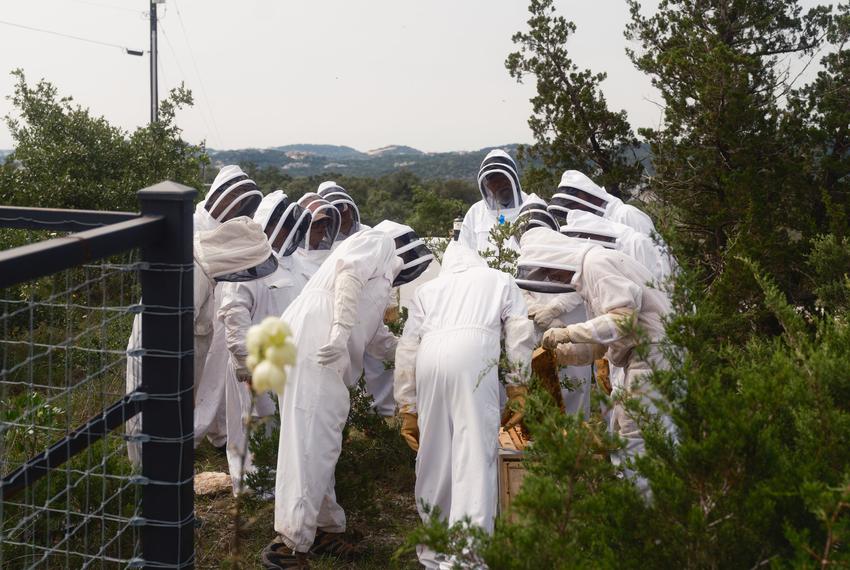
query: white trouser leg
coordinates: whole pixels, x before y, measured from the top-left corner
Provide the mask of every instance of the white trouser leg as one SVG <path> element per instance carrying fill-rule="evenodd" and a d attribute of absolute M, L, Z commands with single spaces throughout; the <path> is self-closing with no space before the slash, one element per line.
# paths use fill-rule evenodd
<path fill-rule="evenodd" d="M 225 401 L 226 381 L 226 375 L 229 364 L 229 353 L 226 347 L 223 324 L 217 318 L 214 322 L 214 332 L 202 374 L 196 387 L 194 429 L 195 448 L 199 445 L 208 436 L 213 445 L 220 446 L 226 441 Z"/>
<path fill-rule="evenodd" d="M 275 528 L 289 546 L 305 553 L 313 544 L 319 523 L 331 522 L 340 533 L 345 529 L 344 514 L 331 492 L 336 464 L 341 450 L 342 430 L 346 422 L 350 404 L 348 391 L 338 371 L 320 366 L 306 356 L 291 376 L 281 399 L 281 422 L 278 461 L 276 477 Z"/>
<path fill-rule="evenodd" d="M 590 391 L 592 379 L 592 372 L 590 366 L 566 366 L 559 369 L 559 377 L 562 381 L 567 380 L 571 385 L 571 389 L 562 388 L 562 396 L 565 408 L 565 413 L 572 414 L 582 413 L 584 418 L 589 417 L 590 409 Z"/>

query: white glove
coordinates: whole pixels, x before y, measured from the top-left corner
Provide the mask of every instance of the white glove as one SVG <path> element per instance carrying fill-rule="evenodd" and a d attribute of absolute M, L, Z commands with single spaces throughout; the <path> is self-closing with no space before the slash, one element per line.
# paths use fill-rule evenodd
<path fill-rule="evenodd" d="M 334 325 L 331 332 L 330 341 L 319 349 L 316 354 L 316 359 L 317 363 L 323 366 L 330 366 L 348 358 L 348 348 L 347 346 L 350 330 Z"/>
<path fill-rule="evenodd" d="M 555 329 L 550 329 L 545 332 L 542 339 L 542 347 L 549 350 L 554 350 L 559 344 L 563 343 L 570 342 L 570 335 L 567 328 L 553 328 Z"/>
<path fill-rule="evenodd" d="M 533 318 L 536 326 L 537 326 L 544 330 L 548 329 L 554 319 L 562 313 L 560 307 L 554 304 L 550 304 L 540 308 L 533 313 Z"/>
<path fill-rule="evenodd" d="M 558 364 L 562 366 L 579 366 L 590 365 L 596 360 L 602 357 L 606 352 L 607 348 L 603 345 L 592 343 L 577 344 L 570 342 L 560 344 L 553 350 Z"/>

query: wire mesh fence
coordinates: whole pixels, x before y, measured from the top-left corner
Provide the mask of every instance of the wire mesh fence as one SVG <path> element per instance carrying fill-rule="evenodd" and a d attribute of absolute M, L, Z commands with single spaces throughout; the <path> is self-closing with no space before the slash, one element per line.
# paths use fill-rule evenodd
<path fill-rule="evenodd" d="M 139 543 L 140 495 L 137 476 L 128 460 L 125 431 L 93 430 L 89 424 L 103 418 L 110 406 L 123 399 L 126 391 L 127 344 L 134 316 L 141 309 L 138 252 L 134 251 L 119 257 L 69 269 L 49 276 L 0 291 L 0 475 L 18 485 L 16 489 L 5 488 L 0 508 L 0 568 L 71 568 L 131 566 L 141 559 Z M 102 434 L 100 438 L 60 465 L 37 469 L 32 459 L 46 456 L 56 443 L 68 457 L 81 445 L 69 437 L 82 428 L 85 443 Z M 23 485 L 38 475 L 44 475 L 33 484 Z"/>
<path fill-rule="evenodd" d="M 194 564 L 192 473 L 193 382 L 191 213 L 194 190 L 167 182 L 139 191 L 142 214 L 25 209 L 0 206 L 0 568 L 190 568 Z"/>

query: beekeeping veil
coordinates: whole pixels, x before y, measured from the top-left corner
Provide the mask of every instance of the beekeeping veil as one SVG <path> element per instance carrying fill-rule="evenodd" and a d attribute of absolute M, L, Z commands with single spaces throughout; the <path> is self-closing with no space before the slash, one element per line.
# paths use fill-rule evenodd
<path fill-rule="evenodd" d="M 318 190 L 318 194 L 337 208 L 342 216 L 346 215 L 350 210 L 353 221 L 351 227 L 347 233 L 340 232 L 336 239 L 340 241 L 361 230 L 361 221 L 359 209 L 351 196 L 340 186 L 333 181 L 327 181 L 320 184 Z"/>
<path fill-rule="evenodd" d="M 527 231 L 535 227 L 545 227 L 557 231 L 559 230 L 559 224 L 552 214 L 547 211 L 547 205 L 545 201 L 535 195 L 531 195 L 523 204 L 515 222 L 518 226 L 518 235 L 522 235 Z"/>
<path fill-rule="evenodd" d="M 304 242 L 304 248 L 309 251 L 314 250 L 321 250 L 330 251 L 338 235 L 341 220 L 339 211 L 329 202 L 321 197 L 316 193 L 311 192 L 304 195 L 297 203 L 312 214 L 312 220 Z M 315 231 L 314 226 L 318 221 L 328 219 L 329 223 L 325 224 L 324 234 L 316 247 L 311 247 L 311 234 Z"/>
<path fill-rule="evenodd" d="M 500 149 L 491 150 L 481 164 L 478 176 L 478 186 L 483 199 L 490 210 L 508 209 L 517 207 L 522 204 L 522 192 L 516 163 L 506 152 Z M 505 194 L 505 199 L 498 200 L 488 188 L 491 183 L 503 177 L 510 182 L 511 191 Z"/>
<path fill-rule="evenodd" d="M 223 223 L 211 231 L 201 231 L 196 234 L 194 241 L 194 256 L 202 270 L 212 279 L 232 282 L 249 281 L 264 277 L 272 273 L 278 266 L 277 259 L 260 225 L 246 217 L 238 217 Z"/>
<path fill-rule="evenodd" d="M 254 181 L 249 179 L 239 166 L 229 165 L 221 169 L 214 180 L 203 203 L 203 207 L 214 220 L 222 222 L 241 216 L 253 216 L 263 197 L 258 187 Z"/>
<path fill-rule="evenodd" d="M 567 216 L 566 224 L 561 226 L 560 232 L 567 237 L 585 240 L 608 249 L 618 249 L 618 240 L 631 231 L 628 227 L 582 210 L 570 210 Z"/>
<path fill-rule="evenodd" d="M 570 210 L 577 209 L 588 211 L 598 216 L 603 216 L 606 211 L 606 207 L 611 198 L 605 189 L 597 185 L 587 176 L 577 170 L 569 170 L 564 172 L 557 191 L 550 201 L 549 210 L 562 224 Z M 593 202 L 602 202 L 599 205 Z"/>
<path fill-rule="evenodd" d="M 280 189 L 265 196 L 253 218 L 262 228 L 269 241 L 278 256 L 283 257 L 291 255 L 298 247 L 302 246 L 309 230 L 312 217 L 309 211 L 292 200 Z"/>
<path fill-rule="evenodd" d="M 424 272 L 433 259 L 433 255 L 420 237 L 408 226 L 389 221 L 382 221 L 374 229 L 385 233 L 394 239 L 396 248 L 395 253 L 400 259 L 400 263 L 394 273 L 394 280 L 392 284 L 395 287 L 411 282 Z"/>
<path fill-rule="evenodd" d="M 586 242 L 564 236 L 547 228 L 533 228 L 526 232 L 520 240 L 520 256 L 518 260 L 516 282 L 519 287 L 527 290 L 544 293 L 565 293 L 579 290 L 581 286 L 581 270 L 584 257 L 588 250 L 595 246 Z"/>

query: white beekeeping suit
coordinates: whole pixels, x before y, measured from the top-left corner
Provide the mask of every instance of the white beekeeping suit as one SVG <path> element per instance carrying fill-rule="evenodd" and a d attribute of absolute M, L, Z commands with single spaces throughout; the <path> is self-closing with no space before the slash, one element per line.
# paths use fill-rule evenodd
<path fill-rule="evenodd" d="M 222 323 L 230 361 L 226 376 L 225 399 L 227 443 L 226 455 L 235 494 L 243 490 L 243 476 L 253 471 L 253 459 L 247 444 L 245 425 L 250 416 L 258 418 L 274 415 L 275 407 L 268 393 L 253 398 L 248 382 L 251 375 L 247 363 L 246 337 L 249 328 L 269 316 L 279 317 L 300 292 L 307 280 L 295 269 L 292 254 L 304 239 L 311 221 L 311 214 L 286 196 L 282 191 L 275 191 L 265 197 L 253 218 L 261 227 L 278 260 L 278 269 L 263 279 L 220 283 L 221 301 L 217 316 Z"/>
<path fill-rule="evenodd" d="M 372 229 L 359 232 L 340 244 L 308 282 L 300 295 L 283 313 L 282 320 L 291 327 L 298 352 L 297 364 L 290 370 L 286 387 L 280 398 L 281 424 L 275 497 L 275 527 L 282 541 L 270 546 L 267 555 L 281 556 L 283 551 L 301 553 L 339 543 L 345 530 L 345 514 L 335 499 L 334 471 L 341 448 L 343 428 L 346 422 L 350 405 L 348 388 L 357 381 L 362 371 L 362 355 L 367 351 L 378 359 L 386 358 L 391 347 L 369 345 L 378 328 L 383 326 L 383 314 L 391 288 L 410 281 L 423 272 L 432 258 L 424 244 L 409 227 L 385 221 Z"/>
<path fill-rule="evenodd" d="M 561 227 L 561 233 L 569 237 L 586 240 L 630 256 L 646 268 L 653 276 L 652 285 L 657 289 L 667 292 L 667 286 L 673 270 L 669 257 L 653 239 L 625 225 L 579 210 L 571 210 L 567 217 L 567 224 Z M 622 389 L 625 378 L 625 369 L 619 366 L 610 365 L 610 381 L 613 389 Z"/>
<path fill-rule="evenodd" d="M 585 300 L 593 317 L 585 322 L 547 331 L 542 345 L 555 350 L 558 361 L 564 364 L 587 364 L 607 353 L 610 363 L 626 368 L 623 390 L 654 410 L 652 400 L 659 396 L 647 379 L 653 368 L 665 368 L 667 364 L 660 349 L 665 333 L 663 320 L 671 310 L 669 299 L 664 293 L 651 285 L 653 277 L 647 269 L 627 255 L 543 229 L 532 229 L 521 238 L 521 255 L 518 265 L 518 285 L 531 290 L 546 291 L 564 286 L 573 287 Z M 632 457 L 642 454 L 646 448 L 638 425 L 621 404 L 616 404 L 612 414 L 612 423 L 615 432 L 626 441 L 625 456 Z M 633 332 L 639 329 L 647 342 L 648 354 L 644 359 L 635 348 L 640 339 Z M 646 481 L 639 477 L 635 482 L 641 491 L 648 495 L 650 491 Z"/>
<path fill-rule="evenodd" d="M 378 414 L 385 416 L 391 416 L 395 414 L 396 405 L 393 395 L 393 369 L 386 367 L 384 361 L 375 358 L 368 354 L 363 355 L 364 377 L 367 391 L 372 397 L 374 401 L 373 407 Z M 345 189 L 333 181 L 325 181 L 318 186 L 318 195 L 330 202 L 340 213 L 341 219 L 340 230 L 334 247 L 355 233 L 371 227 L 362 223 L 359 210 L 355 202 Z M 385 335 L 383 342 L 394 344 L 397 340 L 386 328 L 379 328 L 379 335 Z"/>
<path fill-rule="evenodd" d="M 535 326 L 536 340 L 538 344 L 546 330 L 585 321 L 587 316 L 583 301 L 577 293 L 550 294 L 523 290 L 523 295 L 528 308 L 529 318 L 533 319 Z M 589 417 L 591 396 L 592 366 L 561 366 L 558 371 L 561 382 L 570 386 L 562 388 L 562 397 L 565 413 L 572 414 L 583 413 L 585 417 Z M 535 227 L 542 227 L 557 231 L 560 227 L 557 219 L 548 211 L 546 202 L 533 194 L 525 202 L 516 221 L 519 235 Z M 520 244 L 516 238 L 511 238 L 517 252 Z"/>
<path fill-rule="evenodd" d="M 197 204 L 193 218 L 193 234 L 197 235 L 199 231 L 211 231 L 223 222 L 242 216 L 252 216 L 259 204 L 262 196 L 256 186 L 237 165 L 227 165 L 220 170 L 204 199 Z M 129 391 L 140 384 L 141 363 L 139 358 L 132 355 L 141 349 L 141 315 L 135 316 L 127 349 L 126 386 Z M 205 357 L 212 341 L 210 340 L 203 345 L 204 358 L 199 358 L 199 350 L 195 350 L 195 400 L 197 409 L 198 395 L 205 363 Z M 195 334 L 196 339 L 212 337 L 212 320 L 209 320 L 210 331 L 200 329 L 196 323 Z M 218 445 L 224 442 L 224 427 L 222 423 Z M 200 389 L 201 399 L 205 399 L 207 394 L 206 385 Z M 196 291 L 198 283 L 196 274 Z"/>
<path fill-rule="evenodd" d="M 478 252 L 494 248 L 489 239 L 490 230 L 499 223 L 515 221 L 524 202 L 528 197 L 522 190 L 516 163 L 506 152 L 500 149 L 490 151 L 482 162 L 478 176 L 478 186 L 483 199 L 472 205 L 464 217 L 458 241 L 465 246 Z"/>
<path fill-rule="evenodd" d="M 533 328 L 520 290 L 510 275 L 488 267 L 474 251 L 453 241 L 445 251 L 440 274 L 436 279 L 422 285 L 413 296 L 408 319 L 396 353 L 396 398 L 404 414 L 418 414 L 419 446 L 416 464 L 416 503 L 424 521 L 423 504 L 438 508 L 451 525 L 468 517 L 473 523 L 492 533 L 496 515 L 498 490 L 497 451 L 500 417 L 498 367 L 500 339 L 504 330 L 506 356 L 520 367 L 508 377 L 509 384 L 526 384 L 534 344 Z M 439 565 L 434 552 L 420 547 L 419 560 L 427 568 L 451 568 L 451 560 Z"/>
<path fill-rule="evenodd" d="M 564 172 L 557 191 L 550 202 L 549 211 L 563 224 L 567 214 L 570 210 L 577 209 L 589 212 L 596 215 L 628 226 L 648 236 L 655 234 L 655 227 L 650 217 L 639 209 L 624 203 L 618 198 L 610 194 L 584 174 L 575 170 L 569 170 Z"/>
<path fill-rule="evenodd" d="M 196 389 L 203 371 L 203 366 L 211 343 L 214 317 L 214 291 L 216 279 L 251 270 L 261 277 L 270 273 L 278 266 L 270 246 L 263 238 L 262 229 L 246 217 L 239 217 L 221 224 L 213 230 L 197 232 L 194 237 L 193 253 L 194 259 L 193 283 L 194 287 L 194 382 Z M 141 387 L 141 355 L 128 356 L 126 384 L 127 394 Z M 141 466 L 141 445 L 131 440 L 128 444 L 128 453 L 131 463 L 136 467 Z M 141 413 L 127 422 L 125 430 L 129 437 L 141 432 Z M 141 320 L 134 321 L 130 345 L 141 348 Z"/>
<path fill-rule="evenodd" d="M 194 440 L 196 448 L 206 436 L 215 447 L 220 447 L 226 443 L 225 401 L 225 376 L 228 364 L 228 353 L 224 342 L 223 329 L 218 319 L 213 319 L 212 341 L 196 387 L 196 398 L 194 432 Z M 212 184 L 204 200 L 197 205 L 194 217 L 197 231 L 211 229 L 221 222 L 237 216 L 253 216 L 262 198 L 262 194 L 255 183 L 237 166 L 229 165 L 221 169 Z M 218 285 L 214 294 L 213 312 L 217 311 L 220 297 Z"/>

